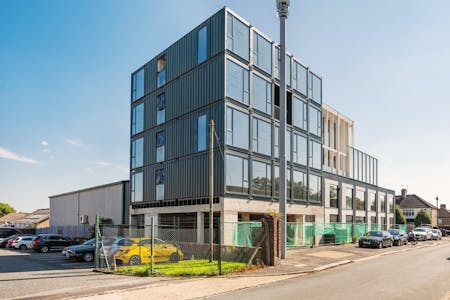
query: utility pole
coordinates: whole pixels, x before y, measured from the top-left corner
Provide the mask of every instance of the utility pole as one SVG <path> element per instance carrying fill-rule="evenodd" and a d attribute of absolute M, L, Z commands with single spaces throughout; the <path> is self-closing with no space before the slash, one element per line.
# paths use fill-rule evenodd
<path fill-rule="evenodd" d="M 281 259 L 285 259 L 286 255 L 286 176 L 286 151 L 285 147 L 286 129 L 286 72 L 286 66 L 285 62 L 286 58 L 286 34 L 285 25 L 288 15 L 288 9 L 290 4 L 290 0 L 276 0 L 278 14 L 280 21 L 280 89 L 280 116 L 279 139 L 279 171 L 280 181 L 279 185 L 280 189 L 279 194 L 279 212 L 281 215 Z"/>
<path fill-rule="evenodd" d="M 209 126 L 209 143 L 210 141 L 209 150 L 209 237 L 210 255 L 209 262 L 213 262 L 213 231 L 213 207 L 214 185 L 214 155 L 213 151 L 214 145 L 214 121 L 211 119 Z"/>

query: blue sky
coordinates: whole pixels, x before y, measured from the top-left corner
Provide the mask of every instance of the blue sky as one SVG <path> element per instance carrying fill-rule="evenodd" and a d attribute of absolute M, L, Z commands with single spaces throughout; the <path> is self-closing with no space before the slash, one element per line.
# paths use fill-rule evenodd
<path fill-rule="evenodd" d="M 112 0 L 94 1 L 38 1 L 0 0 L 0 202 L 7 202 L 22 212 L 49 206 L 47 196 L 128 178 L 129 136 L 129 101 L 130 73 L 224 6 L 228 6 L 268 35 L 278 40 L 278 23 L 274 0 L 242 1 L 195 0 L 191 1 L 116 1 Z M 449 111 L 450 87 L 450 2 L 443 0 L 426 1 L 414 0 L 385 0 L 371 1 L 349 0 L 292 0 L 288 23 L 288 49 L 323 76 L 324 101 L 356 122 L 356 147 L 377 157 L 380 164 L 380 185 L 399 191 L 402 185 L 433 203 L 436 195 L 450 207 L 450 193 L 446 187 L 450 166 L 448 132 L 450 125 Z"/>

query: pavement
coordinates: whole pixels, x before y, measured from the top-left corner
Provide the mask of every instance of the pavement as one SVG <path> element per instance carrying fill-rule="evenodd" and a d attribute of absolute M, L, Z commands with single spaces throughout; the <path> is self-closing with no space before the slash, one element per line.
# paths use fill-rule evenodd
<path fill-rule="evenodd" d="M 50 298 L 57 299 L 110 300 L 119 299 L 142 299 L 150 295 L 158 299 L 193 299 L 207 297 L 213 295 L 218 295 L 238 290 L 267 284 L 291 278 L 319 272 L 339 266 L 374 259 L 378 257 L 428 247 L 450 242 L 450 236 L 439 241 L 432 241 L 420 242 L 414 246 L 409 244 L 405 246 L 380 249 L 360 248 L 354 244 L 325 246 L 310 248 L 290 249 L 285 260 L 279 266 L 266 268 L 248 272 L 208 278 L 192 278 L 174 279 L 163 277 L 141 278 L 138 284 L 127 286 L 112 285 L 102 288 L 81 290 L 77 289 L 66 289 L 61 293 L 53 292 Z M 26 299 L 50 299 L 41 294 L 34 298 L 26 297 Z M 103 276 L 119 276 L 106 274 Z"/>

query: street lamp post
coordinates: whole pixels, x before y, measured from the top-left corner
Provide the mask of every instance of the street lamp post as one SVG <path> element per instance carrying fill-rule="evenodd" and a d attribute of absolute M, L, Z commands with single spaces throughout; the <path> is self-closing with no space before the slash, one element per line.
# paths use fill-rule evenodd
<path fill-rule="evenodd" d="M 286 66 L 285 64 L 286 54 L 286 36 L 285 25 L 288 15 L 288 11 L 290 3 L 290 0 L 276 0 L 278 14 L 280 21 L 280 89 L 280 116 L 279 139 L 279 158 L 280 162 L 279 171 L 280 180 L 279 187 L 280 188 L 279 195 L 279 211 L 281 215 L 281 259 L 285 259 L 286 255 L 286 176 L 286 151 L 285 147 L 286 129 L 286 80 L 285 76 L 286 74 L 285 70 Z"/>

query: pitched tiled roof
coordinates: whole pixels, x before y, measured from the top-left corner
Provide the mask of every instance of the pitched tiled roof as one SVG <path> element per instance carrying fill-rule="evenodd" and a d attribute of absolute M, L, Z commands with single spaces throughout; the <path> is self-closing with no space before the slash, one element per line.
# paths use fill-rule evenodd
<path fill-rule="evenodd" d="M 39 209 L 19 219 L 15 219 L 12 223 L 19 224 L 31 224 L 33 225 L 38 224 L 48 219 L 50 214 L 48 209 Z"/>
<path fill-rule="evenodd" d="M 400 205 L 401 208 L 428 208 L 437 209 L 437 207 L 431 204 L 425 200 L 418 196 L 414 194 L 409 194 L 404 197 L 398 196 L 396 196 L 396 204 Z"/>
<path fill-rule="evenodd" d="M 10 213 L 0 218 L 0 223 L 11 222 L 16 220 L 19 219 L 23 218 L 29 214 L 26 213 Z"/>
<path fill-rule="evenodd" d="M 444 208 L 440 208 L 438 211 L 438 217 L 441 218 L 450 218 L 450 211 Z"/>

